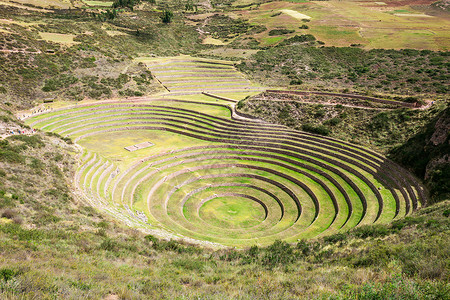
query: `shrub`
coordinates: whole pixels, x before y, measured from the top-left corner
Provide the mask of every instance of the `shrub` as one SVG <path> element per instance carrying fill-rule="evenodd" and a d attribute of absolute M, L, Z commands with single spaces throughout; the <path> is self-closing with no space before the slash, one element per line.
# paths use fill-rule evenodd
<path fill-rule="evenodd" d="M 272 29 L 274 30 L 270 30 L 268 34 L 270 36 L 282 35 L 289 34 L 295 32 L 295 30 L 281 29 Z"/>
<path fill-rule="evenodd" d="M 389 128 L 389 123 L 390 119 L 388 114 L 386 112 L 382 112 L 374 116 L 368 126 L 372 129 L 383 130 L 385 130 Z"/>
<path fill-rule="evenodd" d="M 363 225 L 365 226 L 358 227 L 353 230 L 352 233 L 355 237 L 364 239 L 370 237 L 380 237 L 385 236 L 389 234 L 389 231 L 387 227 L 383 225 Z"/>
<path fill-rule="evenodd" d="M 307 256 L 309 255 L 311 251 L 310 246 L 306 241 L 302 240 L 298 242 L 296 246 L 299 251 L 305 256 Z"/>
<path fill-rule="evenodd" d="M 172 251 L 180 253 L 184 252 L 184 247 L 180 245 L 177 241 L 173 240 L 167 241 L 159 241 L 151 235 L 146 235 L 146 239 L 150 241 L 157 241 L 153 243 L 153 248 L 160 250 Z"/>
<path fill-rule="evenodd" d="M 173 265 L 179 268 L 185 269 L 185 270 L 201 272 L 204 268 L 205 266 L 205 262 L 198 259 L 194 259 L 192 258 L 190 259 L 180 259 L 173 262 Z"/>
<path fill-rule="evenodd" d="M 292 79 L 289 84 L 292 85 L 299 85 L 303 84 L 303 81 L 300 79 Z"/>
<path fill-rule="evenodd" d="M 43 212 L 36 216 L 34 221 L 35 221 L 36 224 L 41 225 L 45 225 L 58 222 L 62 219 L 50 213 L 45 213 Z"/>
<path fill-rule="evenodd" d="M 98 18 L 99 20 L 103 22 L 107 20 L 111 20 L 115 19 L 118 15 L 118 10 L 114 9 L 110 10 L 110 9 L 105 10 L 107 11 L 102 11 L 97 14 L 93 12 L 93 16 Z M 119 2 L 117 1 L 116 0 L 113 4 L 113 5 Z"/>
<path fill-rule="evenodd" d="M 313 133 L 321 135 L 328 135 L 330 131 L 329 130 L 326 126 L 322 125 L 316 125 L 307 123 L 302 125 L 302 130 Z"/>
<path fill-rule="evenodd" d="M 103 250 L 115 252 L 119 250 L 119 243 L 110 238 L 107 238 L 103 240 L 99 247 L 99 248 Z"/>
<path fill-rule="evenodd" d="M 18 224 L 12 223 L 8 223 L 10 224 L 5 224 L 1 226 L 0 227 L 0 231 L 11 236 L 15 237 L 20 240 L 28 241 L 37 240 L 41 240 L 44 236 L 44 232 L 40 230 L 34 229 L 24 229 Z"/>
<path fill-rule="evenodd" d="M 173 12 L 168 10 L 164 10 L 166 11 L 163 11 L 163 15 L 161 16 L 161 20 L 162 22 L 167 24 L 172 22 L 173 16 Z"/>
<path fill-rule="evenodd" d="M 0 150 L 0 161 L 11 163 L 24 163 L 25 161 L 25 157 L 14 151 L 8 150 Z"/>
<path fill-rule="evenodd" d="M 297 257 L 292 247 L 286 241 L 276 240 L 273 244 L 266 248 L 265 254 L 262 259 L 262 263 L 270 268 L 280 265 L 284 265 L 289 264 L 295 261 Z"/>
<path fill-rule="evenodd" d="M 316 40 L 316 39 L 313 35 L 309 34 L 304 34 L 306 35 L 295 35 L 295 36 L 284 40 L 277 45 L 279 46 L 283 46 L 290 45 L 296 43 L 312 42 Z"/>
<path fill-rule="evenodd" d="M 341 122 L 342 120 L 339 118 L 335 117 L 335 118 L 330 119 L 324 122 L 325 125 L 335 126 Z"/>
<path fill-rule="evenodd" d="M 352 265 L 359 267 L 377 266 L 379 267 L 385 265 L 390 261 L 394 251 L 385 245 L 377 245 L 376 247 L 372 247 L 352 259 Z"/>
<path fill-rule="evenodd" d="M 51 78 L 46 80 L 44 85 L 42 89 L 45 93 L 46 92 L 56 91 L 62 88 L 66 88 L 73 84 L 77 83 L 78 82 L 78 78 L 74 77 L 73 75 L 63 74 L 58 77 Z"/>
<path fill-rule="evenodd" d="M 14 217 L 13 216 L 12 221 L 16 224 L 21 225 L 23 223 L 23 219 L 19 216 L 18 215 Z"/>
<path fill-rule="evenodd" d="M 31 163 L 29 165 L 31 168 L 35 170 L 37 174 L 41 174 L 41 171 L 45 168 L 45 164 L 40 160 L 35 158 L 31 158 Z"/>
<path fill-rule="evenodd" d="M 244 264 L 249 264 L 255 262 L 259 260 L 259 256 L 260 250 L 258 246 L 255 245 L 251 247 L 244 253 L 246 254 L 242 256 L 242 259 L 241 264 L 246 265 Z"/>
<path fill-rule="evenodd" d="M 106 229 L 110 228 L 109 227 L 109 223 L 105 221 L 101 221 L 95 225 L 99 228 Z"/>
<path fill-rule="evenodd" d="M 128 8 L 132 10 L 133 10 L 134 6 L 140 3 L 140 0 L 115 0 L 113 3 L 112 7 L 115 8 L 120 8 L 120 7 L 124 8 Z"/>
<path fill-rule="evenodd" d="M 278 117 L 280 120 L 284 120 L 290 117 L 289 109 L 286 107 L 282 107 L 282 108 L 279 113 L 278 116 Z"/>
<path fill-rule="evenodd" d="M 45 146 L 45 144 L 42 139 L 39 135 L 33 135 L 29 136 L 25 135 L 14 135 L 9 137 L 9 139 L 13 140 L 22 141 L 27 147 L 36 148 L 41 148 Z"/>
<path fill-rule="evenodd" d="M 324 242 L 329 244 L 333 244 L 338 242 L 343 241 L 347 238 L 347 234 L 343 233 L 336 233 L 336 234 L 324 237 Z"/>
<path fill-rule="evenodd" d="M 237 109 L 241 109 L 245 106 L 245 102 L 244 101 L 246 100 L 240 100 L 237 104 Z"/>
<path fill-rule="evenodd" d="M 225 261 L 229 261 L 227 262 L 234 261 L 235 261 L 241 258 L 241 254 L 238 252 L 233 250 L 229 250 L 224 253 L 224 254 L 219 257 L 220 260 Z"/>
<path fill-rule="evenodd" d="M 252 257 L 257 257 L 259 253 L 259 249 L 258 246 L 254 245 L 255 246 L 250 247 L 247 252 L 248 255 Z"/>
<path fill-rule="evenodd" d="M 418 98 L 416 97 L 408 96 L 410 97 L 403 98 L 402 101 L 409 103 L 414 103 L 418 101 Z"/>
<path fill-rule="evenodd" d="M 14 210 L 10 209 L 7 209 L 3 211 L 1 215 L 3 218 L 12 219 L 16 216 L 16 212 Z"/>
<path fill-rule="evenodd" d="M 325 116 L 326 115 L 326 111 L 323 109 L 318 109 L 314 115 L 317 118 L 321 118 Z"/>
<path fill-rule="evenodd" d="M 156 244 L 160 241 L 157 238 L 152 235 L 147 235 L 143 238 L 146 240 L 153 243 L 154 244 Z"/>
<path fill-rule="evenodd" d="M 19 272 L 13 270 L 8 268 L 4 268 L 0 269 L 0 279 L 1 279 L 6 282 L 10 280 L 19 274 Z"/>
<path fill-rule="evenodd" d="M 438 197 L 444 198 L 450 194 L 450 181 L 448 180 L 450 177 L 450 164 L 440 164 L 435 167 L 435 169 L 430 172 L 429 179 L 427 180 L 430 188 L 431 195 L 435 198 L 440 198 Z"/>

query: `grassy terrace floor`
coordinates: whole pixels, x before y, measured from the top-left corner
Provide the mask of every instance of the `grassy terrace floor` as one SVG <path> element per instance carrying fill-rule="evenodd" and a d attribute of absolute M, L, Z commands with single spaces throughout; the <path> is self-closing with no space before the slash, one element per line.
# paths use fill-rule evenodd
<path fill-rule="evenodd" d="M 423 188 L 412 176 L 382 156 L 370 150 L 339 141 L 289 129 L 285 127 L 251 120 L 233 118 L 227 102 L 200 95 L 190 95 L 181 100 L 154 98 L 81 104 L 71 107 L 61 107 L 29 118 L 25 121 L 32 127 L 70 137 L 85 149 L 80 155 L 80 162 L 75 183 L 91 203 L 133 226 L 156 230 L 162 237 L 179 237 L 231 246 L 267 245 L 278 239 L 294 242 L 300 239 L 341 232 L 362 224 L 384 223 L 409 214 L 426 200 Z M 124 147 L 150 141 L 154 146 L 129 152 Z"/>
<path fill-rule="evenodd" d="M 137 61 L 145 63 L 150 70 L 167 90 L 174 93 L 190 93 L 213 92 L 219 93 L 242 92 L 251 92 L 260 91 L 261 87 L 254 84 L 249 81 L 239 72 L 234 67 L 232 62 L 217 60 L 204 59 L 187 56 L 177 56 L 179 57 L 157 58 L 138 58 Z"/>

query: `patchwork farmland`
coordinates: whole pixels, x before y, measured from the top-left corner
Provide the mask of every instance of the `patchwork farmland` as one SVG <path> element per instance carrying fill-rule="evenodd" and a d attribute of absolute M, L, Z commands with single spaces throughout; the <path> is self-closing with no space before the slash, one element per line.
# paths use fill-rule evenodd
<path fill-rule="evenodd" d="M 278 239 L 291 241 L 344 231 L 363 224 L 385 223 L 409 214 L 426 202 L 425 189 L 411 174 L 376 152 L 337 140 L 293 130 L 286 127 L 243 118 L 233 119 L 230 106 L 223 102 L 204 102 L 149 98 L 127 102 L 108 101 L 58 109 L 26 119 L 30 126 L 69 137 L 84 148 L 75 181 L 76 185 L 94 205 L 135 226 L 157 230 L 164 236 L 188 238 L 230 246 L 243 247 L 255 244 L 267 245 Z M 147 141 L 148 146 L 129 152 L 125 147 Z"/>

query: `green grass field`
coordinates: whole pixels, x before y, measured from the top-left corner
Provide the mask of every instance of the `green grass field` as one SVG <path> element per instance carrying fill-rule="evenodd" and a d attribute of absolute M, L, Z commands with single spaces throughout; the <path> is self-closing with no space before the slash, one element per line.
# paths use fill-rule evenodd
<path fill-rule="evenodd" d="M 90 6 L 109 7 L 111 7 L 113 3 L 112 1 L 91 1 L 85 0 L 83 2 Z"/>

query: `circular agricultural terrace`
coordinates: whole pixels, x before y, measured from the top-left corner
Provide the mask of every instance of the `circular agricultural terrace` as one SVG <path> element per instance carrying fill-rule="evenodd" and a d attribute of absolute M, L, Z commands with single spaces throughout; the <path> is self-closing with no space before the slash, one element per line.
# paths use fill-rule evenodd
<path fill-rule="evenodd" d="M 408 172 L 374 151 L 337 140 L 290 129 L 283 126 L 231 117 L 230 109 L 224 104 L 162 99 L 148 99 L 144 101 L 126 102 L 106 102 L 59 109 L 27 119 L 27 123 L 32 127 L 70 137 L 84 148 L 75 180 L 90 201 L 106 211 L 120 211 L 116 216 L 124 219 L 132 217 L 142 226 L 151 229 L 157 228 L 176 236 L 240 247 L 256 244 L 266 245 L 279 238 L 289 242 L 347 230 L 362 224 L 384 223 L 409 214 L 426 200 L 424 187 Z"/>

